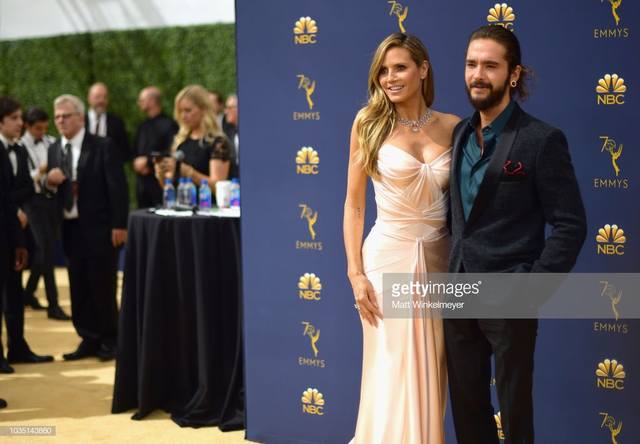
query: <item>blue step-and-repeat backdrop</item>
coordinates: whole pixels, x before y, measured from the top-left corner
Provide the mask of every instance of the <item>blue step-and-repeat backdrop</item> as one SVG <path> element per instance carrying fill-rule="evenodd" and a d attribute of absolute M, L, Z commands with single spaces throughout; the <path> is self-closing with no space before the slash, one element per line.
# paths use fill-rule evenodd
<path fill-rule="evenodd" d="M 486 22 L 507 27 L 517 33 L 523 48 L 524 63 L 536 71 L 532 97 L 522 105 L 526 111 L 562 129 L 567 136 L 588 212 L 588 235 L 575 272 L 640 272 L 640 211 L 637 191 L 640 177 L 638 136 L 635 119 L 639 117 L 640 65 L 639 49 L 640 5 L 633 0 L 523 1 L 495 4 L 490 1 L 288 0 L 272 1 L 244 0 L 236 2 L 242 181 L 242 222 L 246 372 L 247 438 L 267 443 L 345 443 L 354 434 L 360 386 L 361 354 L 361 328 L 347 276 L 342 236 L 342 218 L 351 123 L 358 109 L 366 102 L 366 79 L 371 58 L 378 43 L 390 33 L 403 30 L 421 37 L 430 51 L 436 84 L 435 109 L 463 116 L 471 114 L 463 85 L 464 56 L 469 33 Z M 537 443 L 640 443 L 640 325 L 637 320 L 624 320 L 624 309 L 606 296 L 615 294 L 615 281 L 595 289 L 619 316 L 618 320 L 541 321 L 535 368 L 535 418 Z M 368 228 L 376 216 L 370 187 L 367 208 Z M 449 411 L 447 415 L 447 443 L 455 443 Z"/>

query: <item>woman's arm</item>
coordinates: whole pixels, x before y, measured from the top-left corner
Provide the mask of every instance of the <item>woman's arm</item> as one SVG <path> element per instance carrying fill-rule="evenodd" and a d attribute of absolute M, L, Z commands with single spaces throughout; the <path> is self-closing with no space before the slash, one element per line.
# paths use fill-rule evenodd
<path fill-rule="evenodd" d="M 199 185 L 202 179 L 206 179 L 213 192 L 215 192 L 215 183 L 222 180 L 227 180 L 230 168 L 230 161 L 219 159 L 210 159 L 209 166 L 210 175 L 208 176 L 189 165 L 182 163 L 181 166 L 181 176 L 191 178 L 195 184 Z"/>
<path fill-rule="evenodd" d="M 366 199 L 367 176 L 357 158 L 359 147 L 355 122 L 351 130 L 347 191 L 344 207 L 343 228 L 344 241 L 348 267 L 348 276 L 351 283 L 356 301 L 356 305 L 359 309 L 360 315 L 373 326 L 377 326 L 376 316 L 382 319 L 382 315 L 377 304 L 372 285 L 364 274 L 363 264 L 361 251 L 364 228 L 364 222 Z"/>

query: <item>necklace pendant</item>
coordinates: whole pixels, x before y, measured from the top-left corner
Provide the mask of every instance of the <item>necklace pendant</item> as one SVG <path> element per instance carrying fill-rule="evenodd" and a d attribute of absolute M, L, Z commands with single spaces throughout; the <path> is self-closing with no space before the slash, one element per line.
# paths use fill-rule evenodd
<path fill-rule="evenodd" d="M 420 129 L 418 125 L 412 125 L 411 127 L 411 131 L 415 133 L 419 132 Z"/>

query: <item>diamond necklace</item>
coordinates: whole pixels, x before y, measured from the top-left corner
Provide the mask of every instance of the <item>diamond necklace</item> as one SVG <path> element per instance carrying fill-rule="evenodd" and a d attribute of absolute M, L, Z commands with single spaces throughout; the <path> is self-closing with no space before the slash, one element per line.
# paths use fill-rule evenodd
<path fill-rule="evenodd" d="M 428 107 L 427 110 L 424 115 L 423 115 L 417 120 L 412 120 L 398 117 L 398 121 L 401 125 L 410 127 L 412 132 L 419 132 L 419 130 L 431 120 L 432 114 L 432 110 Z"/>

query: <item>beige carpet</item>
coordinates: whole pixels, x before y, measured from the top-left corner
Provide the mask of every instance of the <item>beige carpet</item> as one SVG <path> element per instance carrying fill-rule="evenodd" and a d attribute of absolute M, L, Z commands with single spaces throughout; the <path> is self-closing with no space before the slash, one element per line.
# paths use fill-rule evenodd
<path fill-rule="evenodd" d="M 72 351 L 77 347 L 79 340 L 70 322 L 48 320 L 45 311 L 34 311 L 27 307 L 25 311 L 25 335 L 31 347 L 36 353 L 54 355 L 55 363 L 14 365 L 16 372 L 10 375 L 0 374 L 0 398 L 4 398 L 10 406 L 0 411 L 0 442 L 7 443 L 48 442 L 73 443 L 197 443 L 201 442 L 220 444 L 244 443 L 244 431 L 224 433 L 212 427 L 198 429 L 181 428 L 171 421 L 168 414 L 158 410 L 140 422 L 129 419 L 135 411 L 114 415 L 110 413 L 115 367 L 113 362 L 103 363 L 93 358 L 72 362 L 62 362 L 62 354 Z M 3 436 L 9 426 L 55 426 L 55 437 L 15 436 Z M 66 312 L 70 313 L 67 271 L 59 268 L 56 272 L 61 304 Z M 37 295 L 42 303 L 46 303 L 43 288 L 39 288 Z M 6 341 L 6 331 L 3 326 L 2 339 Z"/>

